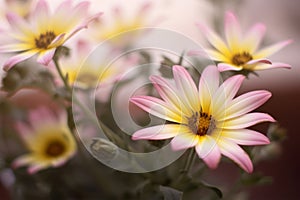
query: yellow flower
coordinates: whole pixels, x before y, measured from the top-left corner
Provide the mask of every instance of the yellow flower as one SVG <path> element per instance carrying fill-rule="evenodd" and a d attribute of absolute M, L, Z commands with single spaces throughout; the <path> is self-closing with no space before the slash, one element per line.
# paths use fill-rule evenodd
<path fill-rule="evenodd" d="M 22 166 L 29 165 L 28 172 L 31 174 L 33 174 L 40 170 L 51 167 L 57 167 L 62 165 L 73 156 L 76 152 L 77 148 L 75 140 L 70 131 L 67 125 L 67 117 L 65 113 L 61 113 L 60 116 L 56 116 L 44 107 L 39 109 L 31 112 L 29 115 L 30 126 L 22 122 L 17 123 L 17 128 L 21 134 L 23 140 L 26 146 L 29 151 L 29 153 L 16 158 L 13 164 L 14 167 L 18 167 Z"/>
<path fill-rule="evenodd" d="M 56 48 L 62 45 L 71 37 L 79 31 L 87 27 L 88 24 L 93 20 L 99 17 L 101 13 L 96 14 L 91 17 L 86 17 L 89 5 L 89 2 L 82 1 L 75 6 L 72 6 L 72 1 L 66 0 L 61 3 L 53 13 L 50 12 L 47 2 L 44 0 L 39 0 L 34 11 L 31 14 L 28 21 L 17 15 L 12 13 L 7 13 L 7 19 L 13 30 L 9 32 L 9 34 L 13 40 L 10 44 L 7 44 L 0 47 L 0 52 L 18 52 L 18 54 L 8 59 L 4 65 L 4 70 L 8 70 L 13 66 L 18 63 L 35 55 L 38 55 L 37 61 L 42 64 L 46 65 L 50 62 L 54 55 Z"/>

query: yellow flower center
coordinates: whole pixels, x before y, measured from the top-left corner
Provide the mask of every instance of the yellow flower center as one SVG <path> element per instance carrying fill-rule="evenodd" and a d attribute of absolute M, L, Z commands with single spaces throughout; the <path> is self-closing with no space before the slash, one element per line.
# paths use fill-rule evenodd
<path fill-rule="evenodd" d="M 198 122 L 197 132 L 196 134 L 200 136 L 202 136 L 206 135 L 211 123 L 211 115 L 206 114 L 208 113 L 200 112 L 200 116 Z"/>
<path fill-rule="evenodd" d="M 56 36 L 54 32 L 52 31 L 47 31 L 46 33 L 40 34 L 38 38 L 35 38 L 35 44 L 37 48 L 42 49 L 47 49 L 48 47 L 55 38 Z"/>
<path fill-rule="evenodd" d="M 56 140 L 54 141 L 49 142 L 47 146 L 46 147 L 45 152 L 46 156 L 51 157 L 56 157 L 61 155 L 65 152 L 66 148 L 64 143 L 60 141 Z"/>
<path fill-rule="evenodd" d="M 94 74 L 91 73 L 93 72 L 87 73 L 89 72 L 82 72 L 84 73 L 80 73 L 77 78 L 77 82 L 78 81 L 85 84 L 89 86 L 94 86 L 98 83 L 96 82 L 100 79 Z"/>
<path fill-rule="evenodd" d="M 199 136 L 204 136 L 211 133 L 216 127 L 215 124 L 215 122 L 211 115 L 209 115 L 205 112 L 196 112 L 188 119 L 188 123 L 187 124 L 191 131 L 195 134 Z"/>
<path fill-rule="evenodd" d="M 249 61 L 253 59 L 252 55 L 247 52 L 242 52 L 244 53 L 239 53 L 235 54 L 232 58 L 232 63 L 235 65 L 240 66 L 245 64 Z"/>

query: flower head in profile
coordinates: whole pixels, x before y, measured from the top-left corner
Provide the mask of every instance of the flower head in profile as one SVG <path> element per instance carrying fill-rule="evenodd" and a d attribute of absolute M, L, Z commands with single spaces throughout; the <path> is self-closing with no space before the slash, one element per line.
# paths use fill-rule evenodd
<path fill-rule="evenodd" d="M 13 13 L 7 13 L 7 19 L 13 29 L 8 34 L 11 39 L 7 45 L 0 46 L 0 52 L 14 52 L 19 54 L 13 56 L 4 63 L 4 70 L 8 70 L 13 66 L 18 63 L 35 55 L 38 55 L 37 60 L 40 63 L 46 65 L 50 62 L 54 55 L 56 48 L 62 45 L 75 34 L 79 31 L 87 27 L 90 22 L 98 17 L 101 13 L 96 14 L 90 17 L 86 17 L 88 13 L 89 2 L 83 1 L 74 6 L 72 4 L 72 0 L 65 0 L 59 5 L 53 13 L 50 12 L 49 6 L 45 0 L 39 0 L 35 8 L 27 20 Z"/>
<path fill-rule="evenodd" d="M 19 167 L 27 165 L 29 166 L 28 171 L 31 174 L 36 173 L 37 171 L 51 167 L 57 167 L 62 165 L 72 157 L 76 152 L 77 148 L 75 140 L 70 131 L 67 124 L 67 117 L 65 113 L 61 113 L 58 117 L 48 109 L 44 108 L 40 108 L 29 113 L 29 124 L 21 122 L 17 123 L 17 128 L 20 133 L 25 145 L 29 152 L 15 159 L 13 163 L 13 167 Z"/>
<path fill-rule="evenodd" d="M 205 53 L 213 60 L 218 62 L 218 67 L 220 71 L 224 71 L 231 70 L 238 71 L 243 70 L 250 71 L 263 70 L 275 68 L 290 68 L 290 65 L 283 63 L 273 63 L 267 58 L 271 55 L 280 50 L 291 42 L 291 40 L 283 41 L 261 49 L 258 48 L 261 42 L 266 30 L 265 25 L 260 23 L 255 24 L 245 35 L 243 35 L 239 24 L 234 14 L 230 12 L 227 12 L 225 18 L 225 35 L 226 41 L 222 40 L 214 31 L 207 27 L 201 24 L 199 24 L 200 29 L 202 30 L 206 37 L 209 42 L 214 48 L 205 50 L 205 52 L 191 51 L 190 54 L 201 54 Z"/>
<path fill-rule="evenodd" d="M 261 145 L 269 143 L 269 139 L 261 133 L 248 129 L 247 128 L 255 124 L 268 121 L 274 123 L 274 119 L 268 114 L 256 112 L 248 113 L 267 101 L 272 96 L 268 91 L 260 90 L 246 93 L 240 96 L 235 97 L 238 90 L 245 77 L 241 75 L 233 76 L 219 85 L 219 72 L 215 66 L 208 66 L 202 73 L 198 89 L 188 72 L 182 66 L 173 66 L 173 73 L 175 81 L 175 86 L 165 79 L 158 76 L 151 76 L 151 80 L 162 99 L 149 96 L 142 96 L 132 97 L 131 101 L 139 107 L 153 115 L 171 122 L 167 124 L 144 128 L 135 132 L 132 137 L 135 140 L 145 139 L 152 140 L 159 140 L 173 138 L 171 141 L 171 147 L 175 150 L 182 150 L 194 147 L 199 157 L 211 168 L 216 168 L 220 160 L 222 154 L 235 162 L 243 169 L 249 173 L 253 171 L 253 166 L 249 157 L 239 145 Z"/>

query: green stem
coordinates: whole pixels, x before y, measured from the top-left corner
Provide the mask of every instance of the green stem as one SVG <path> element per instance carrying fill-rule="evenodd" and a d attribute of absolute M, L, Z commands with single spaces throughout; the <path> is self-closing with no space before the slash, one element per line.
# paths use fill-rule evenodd
<path fill-rule="evenodd" d="M 73 90 L 68 81 L 66 77 L 62 72 L 62 71 L 57 58 L 55 57 L 54 56 L 53 60 L 58 73 L 60 77 L 63 82 L 65 87 L 72 97 L 72 99 L 76 105 L 80 107 L 92 122 L 97 126 L 99 126 L 99 124 L 102 128 L 106 129 L 105 133 L 110 139 L 111 140 L 115 141 L 116 143 L 123 144 L 124 147 L 124 143 L 122 139 L 116 134 L 112 133 L 112 132 L 108 127 L 101 122 L 101 120 L 99 123 L 98 119 L 93 112 L 81 103 L 81 102 L 73 92 Z M 110 130 L 108 131 L 107 131 L 108 129 Z M 127 147 L 126 144 L 125 147 Z"/>
<path fill-rule="evenodd" d="M 69 92 L 72 93 L 72 89 L 69 84 L 67 79 L 66 78 L 63 74 L 61 70 L 60 66 L 57 59 L 55 58 L 53 58 L 54 63 L 57 71 L 62 81 L 63 81 L 64 85 Z"/>
<path fill-rule="evenodd" d="M 195 150 L 196 149 L 192 148 L 189 153 L 188 157 L 183 170 L 183 173 L 187 174 L 190 170 L 193 164 L 195 156 Z"/>

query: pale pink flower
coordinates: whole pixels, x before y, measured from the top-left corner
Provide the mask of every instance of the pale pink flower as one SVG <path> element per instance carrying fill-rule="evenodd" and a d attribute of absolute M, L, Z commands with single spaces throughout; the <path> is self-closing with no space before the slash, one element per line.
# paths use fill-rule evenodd
<path fill-rule="evenodd" d="M 165 79 L 158 76 L 153 76 L 150 78 L 154 86 L 162 99 L 149 96 L 140 96 L 131 98 L 131 102 L 153 115 L 171 122 L 166 124 L 146 128 L 136 131 L 132 137 L 135 140 L 145 139 L 154 140 L 159 140 L 172 138 L 171 145 L 174 150 L 182 150 L 194 147 L 199 157 L 211 168 L 216 168 L 220 160 L 222 154 L 232 160 L 249 173 L 253 171 L 253 166 L 249 157 L 239 145 L 256 145 L 269 144 L 269 139 L 261 133 L 246 128 L 261 122 L 274 122 L 275 120 L 268 114 L 258 112 L 248 113 L 264 103 L 271 97 L 271 93 L 267 91 L 261 90 L 249 92 L 234 98 L 245 77 L 241 75 L 237 75 L 228 79 L 219 86 L 219 72 L 215 66 L 208 66 L 203 72 L 200 80 L 198 89 L 188 72 L 182 66 L 173 66 L 173 72 L 176 85 L 175 86 Z"/>
<path fill-rule="evenodd" d="M 244 36 L 242 33 L 239 22 L 237 20 L 235 15 L 231 12 L 227 12 L 225 18 L 225 41 L 220 38 L 214 31 L 202 24 L 197 24 L 202 31 L 211 45 L 215 48 L 211 49 L 205 49 L 203 53 L 203 51 L 191 51 L 190 54 L 206 54 L 211 59 L 218 62 L 218 67 L 220 71 L 225 71 L 230 70 L 239 71 L 243 69 L 250 71 L 263 70 L 275 68 L 291 68 L 291 66 L 287 64 L 283 63 L 274 63 L 266 58 L 280 50 L 291 42 L 291 40 L 287 40 L 279 42 L 270 46 L 265 47 L 262 49 L 258 48 L 262 40 L 265 33 L 266 28 L 264 24 L 260 23 L 254 24 L 248 32 Z"/>
<path fill-rule="evenodd" d="M 13 167 L 19 167 L 27 165 L 29 166 L 28 171 L 31 174 L 35 173 L 38 171 L 51 167 L 58 167 L 62 165 L 68 161 L 72 157 L 73 157 L 77 150 L 77 146 L 74 138 L 67 124 L 67 117 L 65 112 L 61 112 L 58 116 L 53 112 L 46 108 L 42 107 L 29 113 L 29 123 L 19 122 L 17 124 L 17 128 L 20 133 L 25 145 L 29 151 L 28 153 L 19 157 L 15 159 L 13 163 Z"/>
<path fill-rule="evenodd" d="M 8 70 L 16 64 L 35 55 L 38 55 L 37 62 L 46 65 L 50 62 L 54 55 L 56 48 L 62 45 L 75 34 L 79 31 L 87 27 L 90 22 L 99 17 L 102 13 L 98 13 L 92 16 L 88 16 L 89 2 L 85 1 L 81 2 L 74 6 L 72 4 L 72 0 L 65 0 L 58 6 L 54 12 L 50 12 L 49 6 L 45 0 L 39 0 L 35 8 L 29 17 L 28 21 L 20 16 L 13 13 L 7 13 L 7 19 L 13 29 L 7 33 L 12 40 L 8 44 L 0 46 L 0 52 L 15 52 L 19 54 L 13 56 L 4 63 L 4 70 Z"/>

